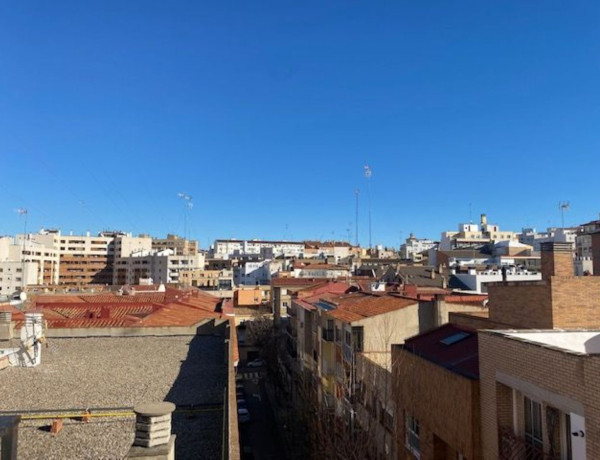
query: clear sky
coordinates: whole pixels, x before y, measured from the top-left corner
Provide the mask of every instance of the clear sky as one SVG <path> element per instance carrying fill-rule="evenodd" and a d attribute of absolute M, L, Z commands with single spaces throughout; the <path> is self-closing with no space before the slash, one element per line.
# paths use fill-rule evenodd
<path fill-rule="evenodd" d="M 203 247 L 214 238 L 340 238 L 355 237 L 354 189 L 360 189 L 359 237 L 364 246 L 368 241 L 368 188 L 362 169 L 367 162 L 374 172 L 370 181 L 373 243 L 396 245 L 410 233 L 434 238 L 485 211 L 490 221 L 511 230 L 560 224 L 559 201 L 571 201 L 565 224 L 579 224 L 598 217 L 600 154 L 600 2 L 562 1 L 293 1 L 118 1 L 5 1 L 0 4 L 0 234 L 22 233 L 25 222 L 15 209 L 28 209 L 27 231 L 56 227 L 77 233 L 108 228 L 162 236 L 169 231 L 199 239 Z M 177 192 L 193 195 L 194 207 L 185 226 L 185 204 Z"/>

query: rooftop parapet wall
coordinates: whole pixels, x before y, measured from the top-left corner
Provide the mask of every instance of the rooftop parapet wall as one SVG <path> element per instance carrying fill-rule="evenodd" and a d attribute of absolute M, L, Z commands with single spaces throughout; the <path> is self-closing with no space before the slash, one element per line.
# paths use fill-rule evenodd
<path fill-rule="evenodd" d="M 489 318 L 491 322 L 507 324 L 517 328 L 536 328 L 549 329 L 553 328 L 553 316 L 551 296 L 551 290 L 548 283 L 527 283 L 522 285 L 518 283 L 510 285 L 503 283 L 497 283 L 488 286 L 489 302 Z"/>

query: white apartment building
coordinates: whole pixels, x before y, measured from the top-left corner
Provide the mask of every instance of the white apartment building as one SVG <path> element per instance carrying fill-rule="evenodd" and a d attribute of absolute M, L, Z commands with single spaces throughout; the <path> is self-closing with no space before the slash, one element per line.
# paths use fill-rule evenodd
<path fill-rule="evenodd" d="M 126 284 L 135 285 L 140 283 L 140 279 L 146 279 L 151 278 L 153 283 L 172 284 L 180 284 L 180 275 L 183 270 L 190 270 L 204 268 L 204 257 L 202 254 L 188 255 L 175 255 L 173 250 L 169 249 L 161 251 L 151 250 L 144 250 L 132 253 L 127 257 L 120 257 L 116 259 L 113 272 L 113 284 L 118 285 L 122 285 Z"/>
<path fill-rule="evenodd" d="M 419 262 L 423 260 L 423 254 L 436 246 L 436 244 L 433 240 L 424 238 L 420 239 L 416 238 L 411 232 L 410 237 L 405 240 L 405 243 L 401 245 L 400 252 L 400 259 L 411 260 L 415 262 Z"/>
<path fill-rule="evenodd" d="M 470 247 L 483 245 L 489 243 L 495 243 L 499 241 L 508 240 L 518 241 L 518 236 L 515 232 L 507 231 L 501 231 L 498 225 L 488 223 L 486 214 L 481 214 L 481 220 L 480 224 L 459 224 L 458 232 L 447 231 L 442 233 L 442 237 L 439 246 L 439 250 L 446 250 L 466 248 Z"/>
<path fill-rule="evenodd" d="M 277 241 L 249 240 L 224 239 L 215 241 L 212 248 L 212 257 L 224 259 L 248 255 L 259 255 L 269 253 L 273 258 L 278 256 L 291 257 L 299 257 L 304 251 L 305 246 L 303 242 Z"/>
<path fill-rule="evenodd" d="M 269 285 L 272 277 L 281 270 L 283 264 L 269 260 L 264 260 L 262 261 L 248 261 L 235 268 L 234 273 L 234 283 L 237 285 Z"/>
<path fill-rule="evenodd" d="M 10 295 L 32 285 L 57 284 L 59 279 L 59 255 L 57 251 L 20 235 L 16 238 L 8 237 L 0 237 L 0 295 Z"/>
<path fill-rule="evenodd" d="M 535 228 L 523 228 L 522 231 L 518 236 L 520 242 L 532 246 L 534 251 L 539 252 L 542 243 L 550 242 L 565 243 L 571 243 L 575 244 L 577 236 L 580 232 L 579 227 L 569 228 L 563 228 L 549 227 L 546 232 L 537 233 Z"/>
<path fill-rule="evenodd" d="M 84 235 L 64 235 L 58 230 L 42 230 L 37 234 L 28 235 L 28 238 L 49 248 L 53 248 L 58 252 L 60 259 L 60 267 L 58 284 L 68 286 L 79 287 L 91 284 L 110 285 L 113 281 L 113 263 L 116 257 L 127 257 L 134 252 L 152 248 L 152 239 L 147 236 L 133 237 L 130 233 L 116 232 L 101 232 L 97 235 L 91 235 L 89 231 Z"/>

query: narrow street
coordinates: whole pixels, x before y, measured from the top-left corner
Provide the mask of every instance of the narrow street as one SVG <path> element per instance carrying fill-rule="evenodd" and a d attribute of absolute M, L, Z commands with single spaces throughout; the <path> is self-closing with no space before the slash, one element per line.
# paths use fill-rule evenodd
<path fill-rule="evenodd" d="M 250 414 L 250 421 L 239 424 L 240 428 L 242 460 L 285 460 L 286 458 L 273 412 L 264 389 L 263 377 L 257 378 L 245 378 L 237 383 L 243 383 L 243 390 L 246 406 Z M 243 368 L 238 371 L 240 375 L 258 374 L 256 369 Z"/>

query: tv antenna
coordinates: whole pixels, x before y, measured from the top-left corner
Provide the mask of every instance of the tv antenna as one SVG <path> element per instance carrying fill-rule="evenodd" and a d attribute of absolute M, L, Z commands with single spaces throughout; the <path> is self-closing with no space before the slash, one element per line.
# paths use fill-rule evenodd
<path fill-rule="evenodd" d="M 559 202 L 559 210 L 561 213 L 561 227 L 563 228 L 565 227 L 564 220 L 564 212 L 569 210 L 570 208 L 570 202 L 566 201 L 561 201 L 563 202 Z"/>
<path fill-rule="evenodd" d="M 178 197 L 183 200 L 184 204 L 184 239 L 188 238 L 187 232 L 188 222 L 188 218 L 189 214 L 193 208 L 192 196 L 182 192 L 178 192 Z"/>
<path fill-rule="evenodd" d="M 368 214 L 369 222 L 369 250 L 373 249 L 372 248 L 372 233 L 371 212 L 371 201 L 370 184 L 370 180 L 372 176 L 372 171 L 371 167 L 367 164 L 365 164 L 364 169 L 364 175 L 367 181 Z"/>

